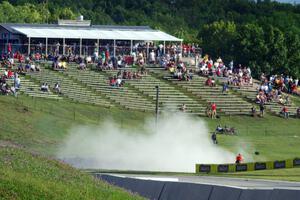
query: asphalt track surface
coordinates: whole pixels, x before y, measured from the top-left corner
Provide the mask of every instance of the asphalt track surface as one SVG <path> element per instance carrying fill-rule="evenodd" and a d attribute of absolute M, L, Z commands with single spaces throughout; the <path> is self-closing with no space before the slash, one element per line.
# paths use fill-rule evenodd
<path fill-rule="evenodd" d="M 149 175 L 144 175 L 124 174 L 106 174 L 118 177 L 135 178 L 135 179 L 150 180 L 159 181 L 180 182 L 200 184 L 221 186 L 244 189 L 283 189 L 296 190 L 300 190 L 300 182 L 277 181 L 252 179 L 238 178 L 213 177 L 211 176 L 185 176 L 181 175 L 177 176 Z"/>

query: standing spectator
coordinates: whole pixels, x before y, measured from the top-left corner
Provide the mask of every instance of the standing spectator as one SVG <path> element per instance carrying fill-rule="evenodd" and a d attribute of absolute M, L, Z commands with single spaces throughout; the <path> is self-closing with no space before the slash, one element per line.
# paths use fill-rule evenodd
<path fill-rule="evenodd" d="M 239 153 L 236 157 L 236 162 L 234 163 L 239 164 L 243 162 L 243 158 L 241 154 Z"/>
<path fill-rule="evenodd" d="M 256 117 L 256 108 L 253 106 L 251 109 L 251 111 L 252 117 Z"/>
<path fill-rule="evenodd" d="M 260 116 L 263 117 L 264 117 L 264 112 L 265 108 L 264 103 L 263 101 L 260 101 Z"/>
<path fill-rule="evenodd" d="M 215 103 L 212 103 L 211 107 L 212 113 L 211 117 L 212 119 L 216 119 L 217 113 L 217 107 Z"/>
<path fill-rule="evenodd" d="M 217 136 L 215 132 L 214 131 L 211 137 L 214 144 L 218 144 L 217 140 Z"/>
<path fill-rule="evenodd" d="M 222 91 L 223 95 L 225 92 L 226 94 L 228 90 L 228 86 L 227 83 L 224 82 L 223 85 Z"/>
<path fill-rule="evenodd" d="M 300 118 L 300 107 L 298 107 L 296 111 L 296 114 L 297 118 Z"/>

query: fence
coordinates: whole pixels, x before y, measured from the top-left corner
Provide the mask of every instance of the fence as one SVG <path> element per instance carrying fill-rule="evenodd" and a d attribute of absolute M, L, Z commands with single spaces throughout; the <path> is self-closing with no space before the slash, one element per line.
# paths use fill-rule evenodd
<path fill-rule="evenodd" d="M 226 173 L 231 172 L 229 173 L 238 172 L 250 171 L 265 170 L 278 169 L 289 168 L 300 167 L 300 159 L 298 158 L 294 158 L 296 159 L 291 159 L 278 161 L 258 162 L 253 163 L 233 164 L 220 164 L 216 165 L 216 164 L 211 165 L 201 164 L 196 164 L 196 173 Z"/>

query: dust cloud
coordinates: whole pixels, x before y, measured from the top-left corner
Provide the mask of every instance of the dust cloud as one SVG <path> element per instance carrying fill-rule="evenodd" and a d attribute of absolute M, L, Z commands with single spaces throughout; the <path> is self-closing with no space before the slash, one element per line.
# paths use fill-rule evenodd
<path fill-rule="evenodd" d="M 58 152 L 57 157 L 65 161 L 78 168 L 95 169 L 128 170 L 155 171 L 182 172 L 194 172 L 196 163 L 218 164 L 221 163 L 234 163 L 235 155 L 212 143 L 209 131 L 204 121 L 179 113 L 177 114 L 161 116 L 157 125 L 155 125 L 155 119 L 148 119 L 145 124 L 144 131 L 131 131 L 120 127 L 119 123 L 108 121 L 103 123 L 97 127 L 92 127 L 82 126 L 73 128 L 65 139 L 61 147 Z"/>

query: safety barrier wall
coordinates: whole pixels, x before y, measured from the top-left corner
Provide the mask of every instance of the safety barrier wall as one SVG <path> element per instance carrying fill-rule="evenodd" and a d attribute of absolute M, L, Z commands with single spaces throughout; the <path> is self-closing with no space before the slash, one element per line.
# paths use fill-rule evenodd
<path fill-rule="evenodd" d="M 202 184 L 185 183 L 181 182 L 169 182 L 157 181 L 143 180 L 128 178 L 124 178 L 107 175 L 101 175 L 96 175 L 96 177 L 109 183 L 113 185 L 121 187 L 127 190 L 140 195 L 148 199 L 153 200 L 181 200 L 185 199 L 192 200 L 299 200 L 300 194 L 300 190 L 271 189 L 244 189 L 221 186 L 208 185 Z"/>
<path fill-rule="evenodd" d="M 276 169 L 289 168 L 300 167 L 300 158 L 296 158 L 294 159 L 290 159 L 278 161 L 258 162 L 251 163 L 233 164 L 196 164 L 196 173 L 230 173 L 248 171 L 267 170 Z"/>

